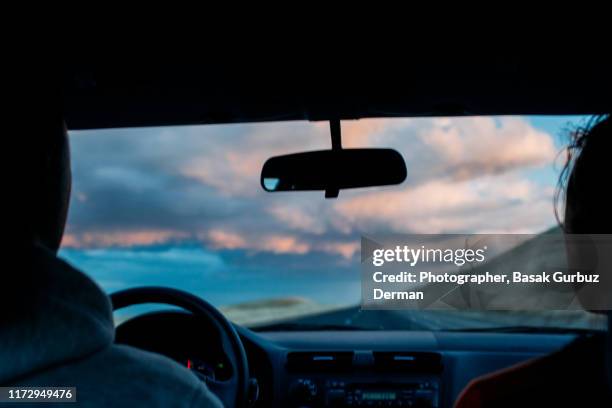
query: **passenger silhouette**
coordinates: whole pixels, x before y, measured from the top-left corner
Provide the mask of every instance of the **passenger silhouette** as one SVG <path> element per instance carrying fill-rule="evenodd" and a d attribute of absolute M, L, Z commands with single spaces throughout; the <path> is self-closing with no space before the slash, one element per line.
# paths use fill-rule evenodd
<path fill-rule="evenodd" d="M 467 386 L 456 401 L 456 407 L 541 407 L 545 406 L 562 407 L 612 407 L 612 342 L 609 331 L 605 334 L 593 334 L 580 336 L 559 351 L 476 379 Z M 612 207 L 609 201 L 611 187 L 612 121 L 609 115 L 592 118 L 587 124 L 571 132 L 571 140 L 567 150 L 567 162 L 560 176 L 555 202 L 555 213 L 558 214 L 558 203 L 564 204 L 564 213 L 560 224 L 566 234 L 612 234 Z M 612 314 L 608 310 L 608 328 L 612 327 Z M 568 251 L 568 260 L 570 269 L 573 260 Z M 612 271 L 605 271 L 610 275 Z"/>

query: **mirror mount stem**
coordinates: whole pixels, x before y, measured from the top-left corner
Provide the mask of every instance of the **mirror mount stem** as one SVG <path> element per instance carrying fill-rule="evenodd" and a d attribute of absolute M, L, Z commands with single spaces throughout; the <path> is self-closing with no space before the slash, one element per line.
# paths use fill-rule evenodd
<path fill-rule="evenodd" d="M 341 125 L 339 119 L 331 119 L 329 123 L 330 123 L 330 127 L 332 150 L 342 150 L 341 135 Z M 325 198 L 337 198 L 339 194 L 339 188 L 330 187 L 325 190 Z"/>
<path fill-rule="evenodd" d="M 330 121 L 330 129 L 332 146 L 332 150 L 340 150 L 342 149 L 341 138 L 341 129 L 340 120 L 338 119 L 333 119 L 331 120 Z"/>

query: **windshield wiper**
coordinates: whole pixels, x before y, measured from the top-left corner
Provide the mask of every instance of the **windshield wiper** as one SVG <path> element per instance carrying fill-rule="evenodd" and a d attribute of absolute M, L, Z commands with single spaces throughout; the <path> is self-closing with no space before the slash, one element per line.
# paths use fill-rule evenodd
<path fill-rule="evenodd" d="M 471 328 L 465 328 L 445 330 L 445 331 L 456 332 L 488 332 L 511 333 L 531 333 L 554 334 L 589 334 L 601 332 L 603 330 L 594 329 L 559 327 L 524 326 L 495 326 L 491 327 Z"/>
<path fill-rule="evenodd" d="M 361 327 L 352 325 L 330 324 L 298 323 L 291 322 L 283 322 L 266 325 L 249 327 L 251 330 L 264 332 L 267 331 L 359 331 L 361 330 L 368 331 L 377 330 L 374 328 Z"/>

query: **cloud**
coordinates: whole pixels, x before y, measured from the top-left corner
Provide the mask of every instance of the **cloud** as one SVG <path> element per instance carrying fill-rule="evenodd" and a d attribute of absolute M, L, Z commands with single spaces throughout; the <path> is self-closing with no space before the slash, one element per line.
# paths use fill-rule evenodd
<path fill-rule="evenodd" d="M 322 244 L 319 248 L 321 251 L 340 255 L 346 259 L 351 259 L 360 249 L 360 242 L 327 242 Z"/>
<path fill-rule="evenodd" d="M 449 119 L 432 122 L 432 126 L 419 131 L 419 138 L 422 143 L 432 149 L 439 157 L 438 161 L 444 164 L 442 172 L 455 179 L 461 180 L 479 177 L 484 175 L 499 174 L 518 168 L 550 164 L 556 156 L 556 151 L 552 138 L 547 134 L 537 130 L 520 118 L 505 118 L 501 119 L 487 118 L 462 118 L 464 119 L 451 121 Z"/>
<path fill-rule="evenodd" d="M 397 191 L 384 191 L 374 194 L 352 197 L 336 204 L 336 211 L 359 231 L 367 232 L 428 233 L 455 233 L 492 232 L 505 233 L 524 231 L 536 232 L 550 226 L 552 214 L 552 190 L 543 191 L 534 183 L 514 177 L 489 177 L 459 182 L 448 180 L 436 180 Z"/>
<path fill-rule="evenodd" d="M 208 240 L 213 248 L 222 249 L 242 249 L 247 247 L 247 241 L 240 235 L 236 233 L 220 230 L 213 230 L 208 232 L 203 238 Z"/>
<path fill-rule="evenodd" d="M 259 185 L 259 172 L 266 159 L 274 155 L 330 148 L 328 123 L 295 122 L 84 131 L 71 133 L 74 182 L 68 232 L 63 245 L 77 248 L 146 245 L 194 240 L 211 249 L 240 250 L 251 253 L 292 254 L 325 253 L 348 259 L 357 253 L 360 233 L 392 231 L 401 232 L 497 232 L 520 231 L 536 232 L 553 224 L 551 193 L 554 180 L 542 181 L 540 171 L 553 163 L 555 148 L 551 135 L 536 129 L 525 119 L 513 117 L 475 117 L 469 118 L 375 119 L 343 122 L 345 147 L 391 147 L 402 153 L 408 165 L 408 179 L 402 186 L 342 191 L 338 200 L 324 200 L 322 192 L 284 193 L 272 194 L 264 192 Z"/>
<path fill-rule="evenodd" d="M 274 253 L 291 253 L 304 254 L 310 251 L 310 245 L 293 236 L 288 236 L 272 235 L 262 237 L 261 241 L 253 246 L 255 247 L 253 248 Z"/>
<path fill-rule="evenodd" d="M 273 124 L 231 125 L 217 126 L 217 136 L 207 135 L 207 143 L 203 145 L 198 141 L 197 147 L 183 157 L 177 167 L 178 172 L 184 176 L 193 178 L 227 196 L 244 197 L 254 197 L 259 189 L 261 167 L 269 157 L 298 151 L 328 149 L 331 144 L 327 128 L 318 125 L 314 126 L 304 122 L 282 122 Z M 192 137 L 187 142 L 193 142 Z"/>
<path fill-rule="evenodd" d="M 63 236 L 62 247 L 73 248 L 110 247 L 122 247 L 151 245 L 165 243 L 172 241 L 179 241 L 189 237 L 188 233 L 181 231 L 144 230 L 140 231 L 107 231 L 101 232 L 97 231 L 78 233 L 74 234 L 69 232 Z"/>
<path fill-rule="evenodd" d="M 300 241 L 296 236 L 280 235 L 266 235 L 247 238 L 243 235 L 235 232 L 220 230 L 212 230 L 200 237 L 213 248 L 218 249 L 231 249 L 229 250 L 240 249 L 262 251 L 281 254 L 287 253 L 296 254 L 303 254 L 309 251 L 310 245 Z"/>
<path fill-rule="evenodd" d="M 276 220 L 292 229 L 314 234 L 321 234 L 325 232 L 326 227 L 321 217 L 317 217 L 313 214 L 309 214 L 301 208 L 278 205 L 276 205 L 268 209 L 268 211 Z"/>

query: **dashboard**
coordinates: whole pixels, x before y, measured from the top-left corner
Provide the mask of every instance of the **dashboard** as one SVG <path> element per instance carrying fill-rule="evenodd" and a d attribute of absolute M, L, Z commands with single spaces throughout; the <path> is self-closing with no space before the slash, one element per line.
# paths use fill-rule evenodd
<path fill-rule="evenodd" d="M 451 407 L 462 389 L 474 378 L 520 362 L 558 350 L 573 340 L 576 336 L 568 334 L 540 334 L 398 331 L 353 331 L 255 332 L 240 326 L 235 326 L 247 353 L 250 377 L 256 380 L 259 394 L 255 407 L 385 407 L 400 406 L 423 407 Z M 116 341 L 165 355 L 193 370 L 200 376 L 221 379 L 231 374 L 231 368 L 224 356 L 220 339 L 214 337 L 216 332 L 207 322 L 181 311 L 167 311 L 146 314 L 127 321 L 117 328 Z"/>

